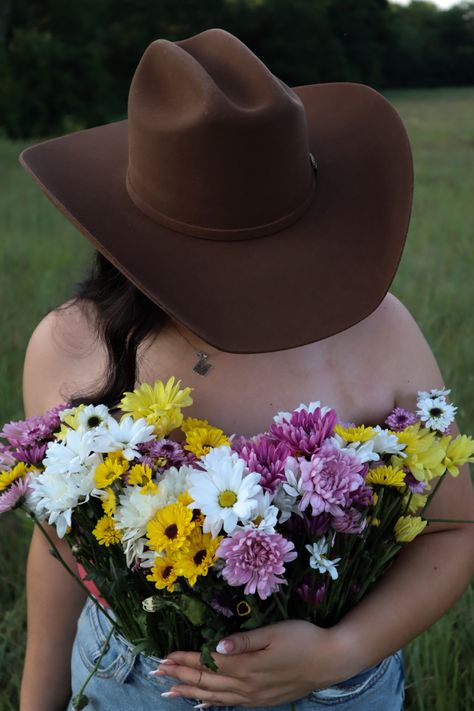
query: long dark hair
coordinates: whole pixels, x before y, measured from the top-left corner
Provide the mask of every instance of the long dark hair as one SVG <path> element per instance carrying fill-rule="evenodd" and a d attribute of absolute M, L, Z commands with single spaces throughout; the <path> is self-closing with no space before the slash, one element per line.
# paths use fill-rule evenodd
<path fill-rule="evenodd" d="M 146 296 L 109 261 L 99 251 L 95 250 L 95 259 L 86 277 L 77 283 L 70 303 L 60 306 L 55 310 L 62 310 L 78 304 L 80 308 L 92 304 L 94 308 L 87 311 L 93 314 L 94 326 L 98 336 L 107 347 L 108 359 L 106 378 L 95 391 L 75 394 L 67 398 L 73 408 L 81 404 L 104 404 L 111 408 L 118 405 L 123 392 L 134 390 L 137 371 L 137 348 L 148 334 L 159 331 L 168 318 L 166 313 Z"/>

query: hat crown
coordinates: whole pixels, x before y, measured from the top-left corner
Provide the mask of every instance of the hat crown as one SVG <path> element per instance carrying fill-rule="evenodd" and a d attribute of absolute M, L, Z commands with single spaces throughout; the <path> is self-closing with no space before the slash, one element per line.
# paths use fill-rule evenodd
<path fill-rule="evenodd" d="M 134 73 L 128 97 L 128 165 L 126 185 L 129 196 L 138 208 L 153 220 L 184 234 L 210 239 L 245 239 L 274 233 L 297 220 L 309 206 L 314 196 L 315 186 L 314 172 L 309 157 L 309 145 L 304 105 L 296 93 L 270 72 L 263 62 L 240 40 L 225 30 L 213 28 L 181 41 L 156 40 L 147 47 Z"/>

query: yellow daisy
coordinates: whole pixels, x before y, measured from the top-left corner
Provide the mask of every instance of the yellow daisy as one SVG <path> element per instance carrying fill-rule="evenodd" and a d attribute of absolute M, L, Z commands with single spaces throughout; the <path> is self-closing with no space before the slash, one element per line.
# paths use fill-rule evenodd
<path fill-rule="evenodd" d="M 125 472 L 128 468 L 128 461 L 123 456 L 121 452 L 112 452 L 107 455 L 103 463 L 98 465 L 94 473 L 94 477 L 97 488 L 105 488 L 109 486 Z"/>
<path fill-rule="evenodd" d="M 403 489 L 407 486 L 404 482 L 405 476 L 405 472 L 392 466 L 379 466 L 368 470 L 368 472 L 365 479 L 366 483 L 376 485 L 391 486 Z"/>
<path fill-rule="evenodd" d="M 159 589 L 165 588 L 170 592 L 174 592 L 174 584 L 178 576 L 175 567 L 175 562 L 170 558 L 165 556 L 161 557 L 159 556 L 154 561 L 151 570 L 151 574 L 146 576 L 146 579 L 155 583 L 155 587 Z"/>
<path fill-rule="evenodd" d="M 35 468 L 22 461 L 20 461 L 16 464 L 15 464 L 11 470 L 5 470 L 0 472 L 0 491 L 2 491 L 8 487 L 12 483 L 17 479 L 25 476 L 28 472 L 35 471 L 39 471 Z"/>
<path fill-rule="evenodd" d="M 373 437 L 377 432 L 371 427 L 361 426 L 344 428 L 341 424 L 336 424 L 333 430 L 348 442 L 356 442 L 354 441 L 362 442 L 366 441 Z"/>
<path fill-rule="evenodd" d="M 176 567 L 178 574 L 184 576 L 192 587 L 196 584 L 197 576 L 205 576 L 216 559 L 215 552 L 223 536 L 213 538 L 211 533 L 203 533 L 201 529 L 197 528 L 191 534 L 189 540 L 190 544 L 185 553 L 180 554 L 176 561 Z"/>
<path fill-rule="evenodd" d="M 105 489 L 106 496 L 102 500 L 102 507 L 104 511 L 108 516 L 112 516 L 115 512 L 116 508 L 116 497 L 115 493 L 111 487 Z"/>
<path fill-rule="evenodd" d="M 210 452 L 211 448 L 218 447 L 222 445 L 231 445 L 230 441 L 221 429 L 211 426 L 199 427 L 190 429 L 186 434 L 186 439 L 183 448 L 194 453 L 198 458 Z"/>
<path fill-rule="evenodd" d="M 132 392 L 125 392 L 120 404 L 121 411 L 130 413 L 134 419 L 151 415 L 165 415 L 171 411 L 177 409 L 191 405 L 193 401 L 189 393 L 194 389 L 189 387 L 180 390 L 181 380 L 178 380 L 175 384 L 175 377 L 171 376 L 165 385 L 162 380 L 156 380 L 153 387 L 146 382 Z"/>
<path fill-rule="evenodd" d="M 391 456 L 391 463 L 395 466 L 404 466 L 408 467 L 415 478 L 420 481 L 428 481 L 434 477 L 442 475 L 446 468 L 443 463 L 446 453 L 446 443 L 436 437 L 436 433 L 426 428 L 421 427 L 421 423 L 418 422 L 397 433 L 398 440 L 406 445 L 404 452 L 407 456 L 404 459 L 396 455 Z"/>
<path fill-rule="evenodd" d="M 116 528 L 114 520 L 109 516 L 105 515 L 99 520 L 92 532 L 99 544 L 107 546 L 118 543 L 120 542 L 122 535 L 120 531 Z"/>
<path fill-rule="evenodd" d="M 85 409 L 86 405 L 83 403 L 74 408 L 72 412 L 68 414 L 63 416 L 64 418 L 62 422 L 59 431 L 55 435 L 55 439 L 62 441 L 66 436 L 68 432 L 72 429 L 76 430 L 78 426 L 78 413 Z"/>
<path fill-rule="evenodd" d="M 420 508 L 424 507 L 428 498 L 427 494 L 412 493 L 409 506 L 408 504 L 408 511 L 411 513 L 416 513 Z M 407 494 L 403 500 L 404 505 L 406 506 L 408 502 L 409 498 L 409 494 Z"/>
<path fill-rule="evenodd" d="M 143 485 L 147 482 L 151 480 L 152 470 L 150 466 L 146 464 L 134 464 L 130 469 L 127 474 L 128 474 L 128 479 L 127 483 L 133 485 Z"/>
<path fill-rule="evenodd" d="M 443 464 L 450 474 L 456 477 L 459 473 L 459 467 L 463 465 L 467 462 L 474 462 L 474 440 L 470 437 L 466 435 L 460 435 L 453 439 L 448 436 L 444 437 L 443 439 L 446 445 L 446 455 Z"/>
<path fill-rule="evenodd" d="M 146 495 L 147 494 L 157 493 L 158 491 L 158 485 L 154 482 L 150 480 L 149 480 L 145 482 L 145 484 L 141 487 L 140 492 L 140 494 Z"/>
<path fill-rule="evenodd" d="M 401 516 L 397 521 L 394 529 L 396 542 L 410 542 L 426 527 L 427 521 L 422 519 L 420 516 Z"/>
<path fill-rule="evenodd" d="M 198 427 L 205 427 L 209 425 L 209 422 L 206 420 L 194 418 L 187 417 L 183 422 L 181 426 L 181 430 L 186 433 L 192 429 Z"/>
<path fill-rule="evenodd" d="M 173 503 L 157 511 L 154 516 L 147 524 L 146 535 L 149 541 L 149 547 L 156 551 L 161 552 L 166 550 L 168 554 L 180 550 L 186 550 L 189 546 L 189 536 L 191 532 L 195 527 L 195 523 L 192 521 L 193 515 L 192 510 L 179 503 Z"/>

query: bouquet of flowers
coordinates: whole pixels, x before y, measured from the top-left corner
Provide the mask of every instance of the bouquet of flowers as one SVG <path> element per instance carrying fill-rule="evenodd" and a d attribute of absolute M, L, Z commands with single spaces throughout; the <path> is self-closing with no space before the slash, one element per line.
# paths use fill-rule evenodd
<path fill-rule="evenodd" d="M 182 409 L 192 404 L 191 390 L 173 377 L 124 393 L 120 405 L 123 414 L 118 422 L 104 405 L 57 406 L 42 416 L 7 423 L 0 434 L 9 443 L 0 447 L 0 513 L 21 506 L 48 537 L 52 553 L 68 568 L 42 523 L 54 524 L 59 538 L 65 538 L 77 560 L 115 613 L 111 633 L 117 628 L 134 646 L 134 650 L 163 657 L 176 649 L 201 650 L 201 663 L 216 669 L 212 653 L 218 640 L 240 629 L 248 629 L 289 618 L 305 619 L 320 626 L 333 626 L 380 579 L 401 548 L 430 524 L 424 512 L 446 474 L 457 476 L 463 463 L 474 461 L 474 439 L 465 435 L 453 436 L 448 431 L 457 408 L 446 401 L 450 390 L 419 391 L 416 413 L 395 407 L 381 428 L 340 421 L 335 410 L 316 401 L 275 415 L 267 431 L 249 438 L 228 434 L 203 419 L 184 418 Z M 73 701 L 77 710 L 88 704 L 82 689 Z"/>

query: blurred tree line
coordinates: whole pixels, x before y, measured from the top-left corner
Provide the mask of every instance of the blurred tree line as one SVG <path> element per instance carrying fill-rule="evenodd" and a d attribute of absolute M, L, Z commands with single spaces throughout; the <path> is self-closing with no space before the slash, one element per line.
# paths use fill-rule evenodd
<path fill-rule="evenodd" d="M 36 136 L 50 136 L 126 118 L 129 85 L 136 67 L 147 45 L 158 38 L 183 39 L 211 27 L 221 27 L 235 34 L 257 54 L 277 76 L 291 86 L 328 81 L 350 81 L 366 83 L 380 90 L 389 87 L 465 85 L 474 84 L 474 1 L 464 2 L 444 12 L 429 2 L 415 0 L 406 8 L 384 0 L 182 0 L 0 0 L 0 129 L 8 138 L 21 139 Z"/>

